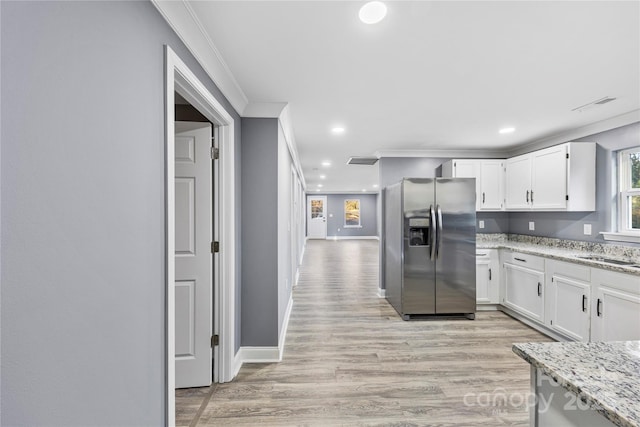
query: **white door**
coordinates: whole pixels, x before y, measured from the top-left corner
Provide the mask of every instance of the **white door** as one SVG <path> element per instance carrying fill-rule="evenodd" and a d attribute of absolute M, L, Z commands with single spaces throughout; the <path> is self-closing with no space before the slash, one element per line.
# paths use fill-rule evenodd
<path fill-rule="evenodd" d="M 307 201 L 307 237 L 317 239 L 326 239 L 326 212 L 327 196 L 308 196 Z"/>
<path fill-rule="evenodd" d="M 175 380 L 176 388 L 207 386 L 211 384 L 212 376 L 212 353 L 211 349 L 212 321 L 212 257 L 211 250 L 213 217 L 212 212 L 212 162 L 211 158 L 212 132 L 211 124 L 207 123 L 175 122 Z"/>
<path fill-rule="evenodd" d="M 505 290 L 504 305 L 540 322 L 544 321 L 544 300 L 543 293 L 544 273 L 519 266 L 504 263 L 505 275 Z"/>

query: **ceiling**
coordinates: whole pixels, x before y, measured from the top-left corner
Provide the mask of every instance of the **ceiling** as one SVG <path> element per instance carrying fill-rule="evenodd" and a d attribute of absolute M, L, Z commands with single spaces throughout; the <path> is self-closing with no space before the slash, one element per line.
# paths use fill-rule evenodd
<path fill-rule="evenodd" d="M 377 191 L 378 166 L 346 165 L 350 156 L 480 156 L 503 155 L 519 146 L 623 115 L 629 123 L 640 119 L 640 1 L 573 1 L 387 1 L 387 18 L 375 25 L 363 24 L 357 17 L 362 1 L 184 1 L 232 83 L 249 104 L 287 103 L 300 162 L 309 191 L 336 192 Z M 571 110 L 606 96 L 618 98 L 612 102 L 580 112 Z M 498 130 L 509 125 L 517 129 L 511 134 L 498 134 Z M 330 129 L 343 126 L 344 133 L 336 135 Z M 330 167 L 321 166 L 324 160 L 332 162 Z"/>

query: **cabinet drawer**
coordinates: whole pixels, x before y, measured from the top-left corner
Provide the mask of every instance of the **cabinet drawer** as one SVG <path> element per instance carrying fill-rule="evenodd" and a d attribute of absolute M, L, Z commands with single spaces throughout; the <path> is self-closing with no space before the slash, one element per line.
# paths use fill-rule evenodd
<path fill-rule="evenodd" d="M 545 262 L 544 258 L 533 255 L 525 254 L 517 252 L 513 252 L 509 251 L 509 252 L 504 253 L 503 260 L 505 262 L 517 265 L 540 271 L 544 271 L 545 267 Z"/>
<path fill-rule="evenodd" d="M 553 260 L 546 260 L 546 270 L 550 277 L 561 276 L 590 283 L 591 277 L 591 267 L 571 263 Z"/>

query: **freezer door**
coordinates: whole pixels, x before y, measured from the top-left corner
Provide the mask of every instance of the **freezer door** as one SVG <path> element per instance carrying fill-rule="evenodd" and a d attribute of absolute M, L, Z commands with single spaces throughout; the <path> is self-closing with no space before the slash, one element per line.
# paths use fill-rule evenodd
<path fill-rule="evenodd" d="M 439 232 L 436 245 L 436 258 L 435 262 L 436 276 L 435 292 L 436 296 L 436 313 L 441 314 L 452 314 L 475 313 L 476 301 L 476 278 L 475 255 L 476 243 L 475 178 L 438 178 L 435 185 L 436 205 L 436 215 L 438 219 L 438 228 Z"/>
<path fill-rule="evenodd" d="M 435 272 L 434 261 L 430 259 L 432 243 L 434 237 L 433 220 L 430 213 L 434 206 L 434 179 L 405 179 L 403 183 L 403 241 L 404 269 L 402 303 L 402 310 L 404 315 L 431 314 L 436 314 L 435 289 Z"/>

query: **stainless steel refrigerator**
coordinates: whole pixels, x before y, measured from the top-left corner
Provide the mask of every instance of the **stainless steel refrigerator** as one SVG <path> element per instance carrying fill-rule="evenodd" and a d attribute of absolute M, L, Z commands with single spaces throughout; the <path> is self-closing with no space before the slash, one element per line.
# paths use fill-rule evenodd
<path fill-rule="evenodd" d="M 405 320 L 427 316 L 464 316 L 474 320 L 476 304 L 475 249 L 476 243 L 475 178 L 436 178 L 422 179 L 415 178 L 403 180 L 397 184 L 386 187 L 384 191 L 384 269 L 385 297 Z"/>

